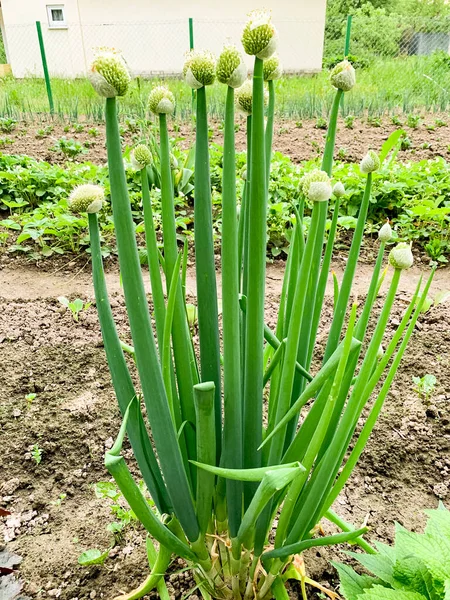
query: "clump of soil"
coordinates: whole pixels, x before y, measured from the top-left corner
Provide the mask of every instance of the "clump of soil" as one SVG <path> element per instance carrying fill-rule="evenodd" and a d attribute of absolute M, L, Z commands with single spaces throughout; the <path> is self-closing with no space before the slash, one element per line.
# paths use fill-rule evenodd
<path fill-rule="evenodd" d="M 5 298 L 0 299 L 2 318 L 0 322 L 0 421 L 2 456 L 0 468 L 0 506 L 13 513 L 2 519 L 3 531 L 9 550 L 23 557 L 19 573 L 25 584 L 24 592 L 32 598 L 60 598 L 64 600 L 110 599 L 140 583 L 148 575 L 144 547 L 145 532 L 137 525 L 129 525 L 116 540 L 106 527 L 114 520 L 108 500 L 95 498 L 93 484 L 110 479 L 102 463 L 105 449 L 109 447 L 120 426 L 119 413 L 111 386 L 94 305 L 81 315 L 78 324 L 47 290 L 52 286 L 50 274 L 44 281 L 35 269 L 28 272 L 29 290 L 37 289 L 39 279 L 43 291 L 37 296 L 13 286 L 19 275 L 5 269 L 1 275 Z M 395 520 L 412 529 L 420 529 L 424 522 L 423 509 L 437 506 L 438 500 L 450 501 L 450 304 L 443 304 L 432 309 L 421 318 L 374 433 L 349 484 L 336 503 L 335 510 L 345 519 L 359 526 L 366 518 L 372 529 L 369 537 L 391 543 Z M 341 549 L 314 549 L 305 554 L 308 575 L 330 587 L 337 588 L 336 575 L 328 560 L 345 558 Z M 170 594 L 176 599 L 194 587 L 191 574 L 176 560 L 168 580 Z M 273 324 L 279 300 L 281 273 L 276 265 L 269 270 L 268 322 Z M 127 320 L 120 288 L 115 286 L 112 300 L 113 310 L 121 336 L 128 340 Z M 412 377 L 433 374 L 438 378 L 435 392 L 428 402 L 415 392 Z M 86 567 L 78 565 L 77 560 L 82 551 L 93 548 L 105 551 L 114 543 L 105 564 Z M 386 333 L 390 337 L 411 294 L 402 288 Z M 75 294 L 76 280 L 66 284 L 71 290 L 65 293 L 92 301 L 92 291 L 83 284 Z M 330 297 L 324 310 L 323 323 L 328 327 L 331 315 Z M 450 287 L 449 271 L 441 271 L 440 286 Z M 298 589 L 293 585 L 290 596 L 298 599 Z M 61 277 L 54 276 L 53 286 L 61 285 Z M 41 451 L 41 462 L 36 461 L 36 447 Z M 359 276 L 357 285 L 368 285 Z M 326 532 L 332 527 L 324 524 Z"/>

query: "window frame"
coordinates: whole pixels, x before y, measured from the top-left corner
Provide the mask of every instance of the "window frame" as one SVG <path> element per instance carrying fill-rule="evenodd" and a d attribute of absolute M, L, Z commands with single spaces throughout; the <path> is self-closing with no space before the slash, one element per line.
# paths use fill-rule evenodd
<path fill-rule="evenodd" d="M 46 6 L 48 22 L 49 29 L 68 29 L 66 18 L 65 9 L 65 4 L 50 4 Z M 54 21 L 52 17 L 52 10 L 62 10 L 63 20 L 59 21 Z"/>

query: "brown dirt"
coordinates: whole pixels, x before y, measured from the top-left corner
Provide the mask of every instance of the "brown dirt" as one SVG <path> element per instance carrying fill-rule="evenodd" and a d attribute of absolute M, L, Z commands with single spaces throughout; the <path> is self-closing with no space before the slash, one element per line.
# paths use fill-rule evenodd
<path fill-rule="evenodd" d="M 54 122 L 52 132 L 44 137 L 37 137 L 38 131 L 49 125 L 47 121 L 41 124 L 21 122 L 13 132 L 0 135 L 0 149 L 7 154 L 23 154 L 52 163 L 62 164 L 67 160 L 62 153 L 51 150 L 58 139 L 62 137 L 89 144 L 84 153 L 74 159 L 79 162 L 86 161 L 102 164 L 106 161 L 105 136 L 103 123 L 83 124 L 84 128 L 82 132 L 76 133 L 73 128 L 73 123 Z M 316 128 L 316 121 L 296 121 L 277 119 L 275 123 L 273 150 L 284 153 L 297 163 L 322 153 L 325 140 L 325 130 Z M 353 129 L 346 128 L 343 120 L 339 121 L 339 143 L 336 148 L 335 157 L 348 162 L 359 161 L 368 148 L 379 149 L 383 143 L 396 128 L 388 117 L 383 117 L 380 127 L 374 127 L 363 118 L 355 118 Z M 448 114 L 436 115 L 424 117 L 417 128 L 403 127 L 411 141 L 411 149 L 399 152 L 398 157 L 400 161 L 429 159 L 438 156 L 449 157 L 450 126 L 435 127 L 432 132 L 426 126 L 433 126 L 437 117 L 448 122 Z M 177 130 L 172 132 L 177 138 L 181 138 L 181 145 L 187 147 L 192 143 L 192 129 L 190 125 L 177 123 Z M 236 136 L 236 145 L 239 152 L 245 148 L 245 122 L 241 118 Z M 131 145 L 140 139 L 139 131 L 130 132 L 124 123 L 123 128 L 124 144 Z M 211 141 L 222 144 L 223 140 L 219 121 L 211 124 L 213 131 Z M 99 131 L 98 137 L 92 137 L 88 132 L 93 126 Z M 71 130 L 63 131 L 68 126 Z"/>
<path fill-rule="evenodd" d="M 110 546 L 113 537 L 105 528 L 113 519 L 107 501 L 94 498 L 93 484 L 109 479 L 102 463 L 104 452 L 117 432 L 120 421 L 109 379 L 95 308 L 88 308 L 77 324 L 55 299 L 60 295 L 93 300 L 89 273 L 43 273 L 14 265 L 0 270 L 0 365 L 0 428 L 2 455 L 0 470 L 0 506 L 12 511 L 12 516 L 3 520 L 4 535 L 9 539 L 8 549 L 24 557 L 19 572 L 25 583 L 25 592 L 32 598 L 60 598 L 64 600 L 111 599 L 121 590 L 127 590 L 145 577 L 147 572 L 143 548 L 144 533 L 139 526 L 127 527 L 103 566 L 80 567 L 77 563 L 78 554 L 89 548 L 104 550 Z M 436 506 L 439 498 L 450 501 L 450 302 L 432 309 L 423 316 L 410 345 L 373 436 L 346 490 L 337 501 L 335 509 L 343 517 L 359 525 L 367 517 L 372 528 L 371 537 L 391 542 L 394 520 L 414 529 L 423 527 L 423 509 Z M 333 588 L 337 579 L 328 558 L 343 558 L 340 551 L 319 549 L 305 556 L 309 574 Z M 268 267 L 267 321 L 273 323 L 278 305 L 283 263 Z M 122 336 L 127 337 L 127 324 L 118 274 L 113 270 L 108 275 L 114 313 Z M 420 274 L 420 269 L 416 268 L 404 276 L 387 336 L 392 332 Z M 413 391 L 412 375 L 434 374 L 439 382 L 429 404 Z M 177 599 L 194 584 L 187 572 L 170 575 L 170 593 Z M 437 274 L 431 295 L 441 289 L 450 289 L 450 270 L 442 269 Z M 355 293 L 364 293 L 370 270 L 362 264 L 355 281 Z M 42 461 L 37 465 L 30 454 L 36 443 L 42 451 Z M 327 299 L 323 322 L 328 324 L 331 314 L 331 301 Z M 194 281 L 192 273 L 188 280 L 188 293 L 194 294 Z M 30 392 L 37 395 L 30 403 L 25 399 Z M 291 597 L 298 598 L 298 590 L 293 586 Z M 337 263 L 336 272 L 341 275 L 342 265 Z M 59 494 L 67 495 L 58 505 Z M 173 572 L 182 567 L 175 562 Z"/>
<path fill-rule="evenodd" d="M 325 144 L 326 130 L 316 128 L 316 121 L 294 121 L 277 119 L 275 123 L 274 132 L 273 149 L 289 156 L 294 163 L 309 160 L 314 156 L 322 156 Z M 335 158 L 345 162 L 359 162 L 368 149 L 379 150 L 384 142 L 397 127 L 393 125 L 389 118 L 385 117 L 380 120 L 381 126 L 377 127 L 372 126 L 363 118 L 355 118 L 353 129 L 346 128 L 343 120 L 339 118 Z M 411 142 L 411 148 L 398 152 L 398 160 L 402 162 L 410 160 L 417 161 L 441 156 L 448 159 L 449 155 L 450 126 L 436 127 L 434 131 L 427 130 L 427 126 L 433 125 L 438 115 L 424 117 L 417 129 L 402 126 Z M 244 150 L 246 145 L 245 136 L 245 122 L 240 120 L 239 130 L 236 134 L 236 146 L 238 150 Z M 223 134 L 216 129 L 211 141 L 223 144 Z M 185 125 L 180 131 L 189 139 L 189 128 Z M 448 115 L 441 115 L 442 119 L 447 122 Z"/>

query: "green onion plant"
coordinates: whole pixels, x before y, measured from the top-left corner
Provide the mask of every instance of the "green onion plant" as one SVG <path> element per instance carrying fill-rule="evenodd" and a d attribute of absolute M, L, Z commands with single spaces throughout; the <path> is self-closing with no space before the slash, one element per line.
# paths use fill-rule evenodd
<path fill-rule="evenodd" d="M 158 85 L 150 94 L 149 107 L 159 121 L 163 251 L 159 253 L 153 221 L 148 175 L 152 154 L 142 145 L 134 149 L 132 164 L 140 171 L 154 322 L 144 287 L 120 144 L 117 98 L 126 94 L 131 78 L 119 52 L 101 49 L 92 64 L 91 80 L 98 93 L 104 97 L 111 196 L 121 274 L 133 346 L 122 345 L 114 323 L 105 282 L 97 217 L 103 201 L 101 188 L 89 185 L 75 189 L 68 204 L 75 211 L 88 212 L 96 302 L 109 367 L 123 422 L 115 443 L 106 455 L 105 465 L 150 538 L 147 547 L 151 574 L 123 599 L 134 600 L 156 588 L 161 597 L 168 596 L 163 579 L 173 557 L 184 558 L 204 599 L 287 599 L 285 582 L 297 572 L 295 556 L 314 546 L 351 543 L 370 553 L 374 551 L 364 537 L 368 527 L 352 527 L 333 512 L 333 503 L 347 482 L 373 428 L 416 323 L 433 276 L 432 272 L 422 292 L 419 285 L 392 339 L 385 334 L 402 272 L 413 264 L 410 244 L 401 243 L 390 251 L 390 283 L 379 315 L 373 308 L 383 279 L 383 257 L 392 233 L 388 224 L 381 229 L 379 251 L 366 297 L 359 304 L 352 296 L 352 285 L 363 238 L 373 174 L 381 166 L 379 156 L 371 150 L 360 164 L 366 186 L 344 274 L 340 283 L 334 275 L 334 312 L 324 347 L 317 342 L 335 238 L 340 199 L 346 194 L 342 181 L 331 185 L 337 119 L 342 97 L 355 85 L 355 72 L 348 60 L 338 64 L 330 75 L 335 91 L 321 168 L 304 176 L 292 209 L 296 219 L 286 268 L 276 328 L 273 332 L 265 323 L 266 222 L 276 84 L 282 70 L 276 57 L 277 33 L 267 12 L 252 12 L 241 37 L 245 52 L 255 58 L 251 81 L 239 50 L 227 45 L 217 62 L 209 52 L 190 51 L 184 67 L 184 79 L 196 92 L 195 206 L 195 246 L 199 348 L 191 337 L 183 288 L 187 254 L 178 244 L 174 215 L 173 181 L 167 120 L 174 110 L 175 98 L 167 88 Z M 208 139 L 208 87 L 217 79 L 224 86 L 225 110 L 222 217 L 221 280 L 223 310 L 220 336 L 213 236 Z M 247 114 L 248 161 L 241 200 L 236 188 L 235 106 Z M 122 443 L 127 436 L 152 502 L 141 492 L 122 455 Z M 317 532 L 320 521 L 329 520 L 335 533 L 321 537 Z M 331 228 L 325 236 L 329 199 L 335 196 Z M 307 237 L 303 229 L 304 210 L 312 211 Z M 139 384 L 133 385 L 129 360 L 136 366 Z M 268 88 L 267 124 L 265 120 L 266 80 Z"/>

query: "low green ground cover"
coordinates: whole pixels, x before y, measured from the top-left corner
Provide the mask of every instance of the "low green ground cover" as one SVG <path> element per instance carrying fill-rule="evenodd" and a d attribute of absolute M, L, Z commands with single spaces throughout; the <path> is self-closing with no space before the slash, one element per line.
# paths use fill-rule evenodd
<path fill-rule="evenodd" d="M 106 168 L 89 163 L 68 163 L 63 167 L 30 158 L 0 154 L 0 242 L 3 250 L 24 253 L 34 259 L 68 252 L 77 253 L 88 249 L 87 220 L 86 215 L 76 216 L 67 212 L 67 195 L 74 186 L 88 181 L 105 186 L 109 198 L 109 182 Z M 431 259 L 445 263 L 450 252 L 449 228 L 450 214 L 450 166 L 443 158 L 403 164 L 395 161 L 374 175 L 373 191 L 366 230 L 368 234 L 376 232 L 385 219 L 390 219 L 399 238 L 412 239 L 426 250 Z M 295 219 L 292 204 L 298 194 L 298 185 L 303 174 L 318 166 L 317 158 L 295 166 L 289 158 L 279 153 L 274 154 L 269 188 L 268 245 L 268 257 L 285 257 L 288 251 L 290 236 Z M 174 147 L 173 173 L 176 196 L 176 218 L 179 235 L 193 235 L 193 172 L 190 154 Z M 341 202 L 339 224 L 342 230 L 354 228 L 364 189 L 360 178 L 358 165 L 338 162 L 335 168 L 335 178 L 345 184 L 346 195 Z M 213 144 L 211 151 L 211 174 L 213 189 L 214 227 L 216 239 L 220 239 L 223 148 Z M 144 233 L 140 179 L 130 167 L 127 174 L 135 224 L 138 233 Z M 101 213 L 100 221 L 105 253 L 116 253 L 115 238 L 109 203 Z M 156 223 L 160 222 L 160 198 L 157 167 L 153 176 L 152 199 Z M 245 153 L 237 155 L 238 173 L 245 165 Z M 237 182 L 238 195 L 242 191 L 243 181 L 240 177 Z M 309 210 L 305 209 L 305 228 L 309 222 Z"/>

